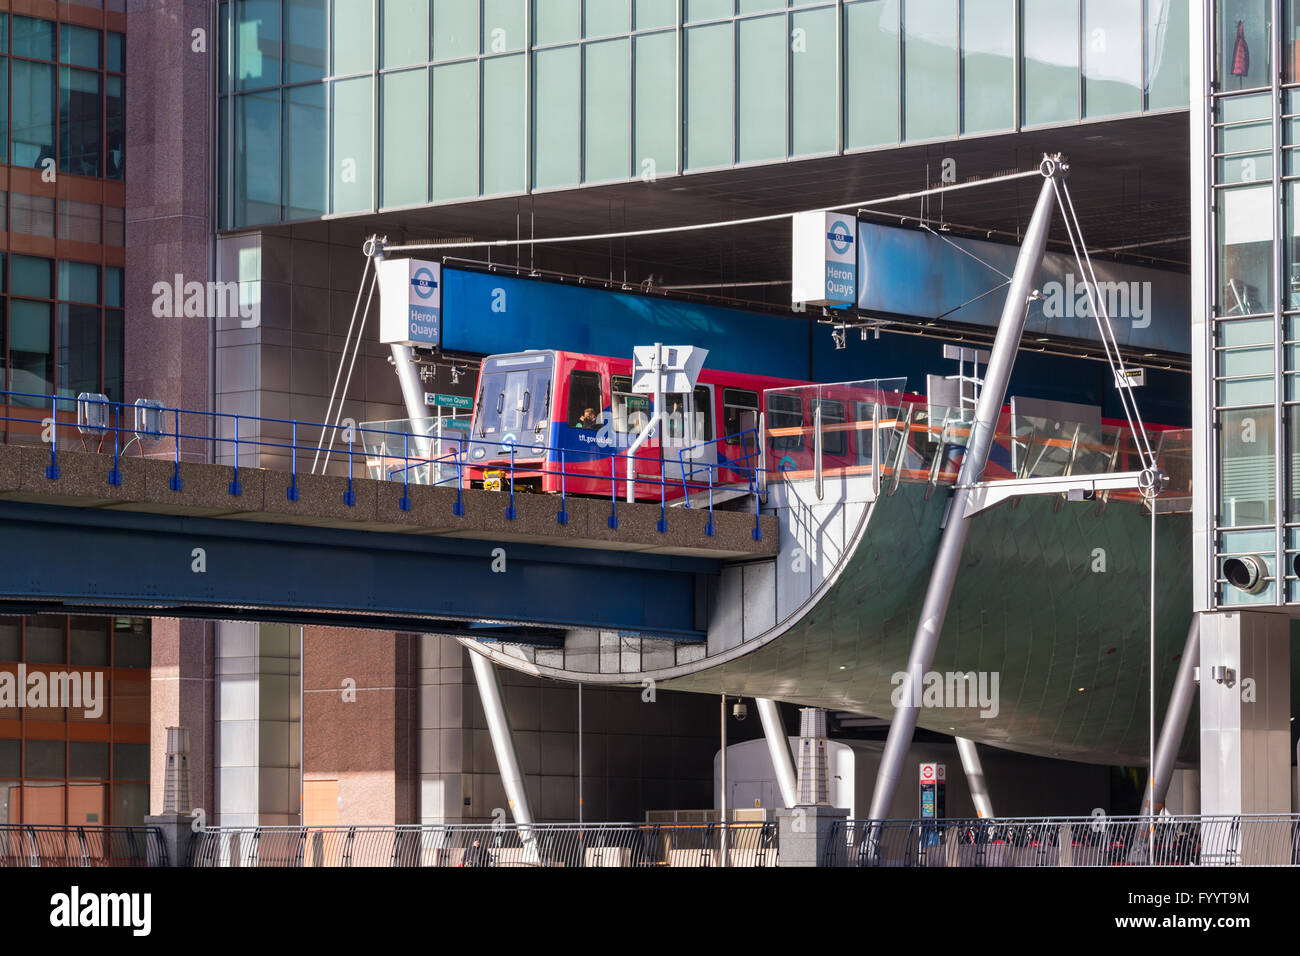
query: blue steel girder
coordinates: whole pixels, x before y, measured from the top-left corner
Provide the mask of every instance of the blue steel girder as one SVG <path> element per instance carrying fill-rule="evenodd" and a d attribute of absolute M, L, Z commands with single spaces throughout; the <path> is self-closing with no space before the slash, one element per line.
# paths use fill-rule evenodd
<path fill-rule="evenodd" d="M 568 627 L 608 629 L 686 641 L 705 638 L 697 620 L 697 575 L 719 573 L 721 563 L 711 559 L 532 544 L 152 514 L 130 511 L 0 502 L 0 609 L 15 613 L 49 612 L 259 620 L 416 631 L 465 632 L 482 639 L 553 645 Z"/>

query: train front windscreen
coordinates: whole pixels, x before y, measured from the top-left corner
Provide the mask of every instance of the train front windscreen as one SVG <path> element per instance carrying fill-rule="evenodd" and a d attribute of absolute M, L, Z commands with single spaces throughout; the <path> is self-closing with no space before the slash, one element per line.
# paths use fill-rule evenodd
<path fill-rule="evenodd" d="M 551 416 L 551 401 L 554 360 L 550 353 L 490 357 L 484 361 L 472 428 L 471 462 L 509 458 L 512 445 L 516 456 L 539 457 L 544 455 Z"/>

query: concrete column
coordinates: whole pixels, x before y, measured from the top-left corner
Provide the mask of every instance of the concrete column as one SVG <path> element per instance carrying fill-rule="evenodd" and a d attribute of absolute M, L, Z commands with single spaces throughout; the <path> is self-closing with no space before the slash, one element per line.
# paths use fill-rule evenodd
<path fill-rule="evenodd" d="M 212 139 L 209 121 L 215 99 L 211 70 L 217 51 L 210 20 L 213 4 L 200 0 L 155 0 L 149 3 L 132 3 L 128 11 L 126 145 L 125 383 L 125 401 L 145 397 L 164 401 L 168 406 L 199 410 L 210 408 L 212 354 L 210 321 L 205 317 L 155 316 L 155 282 L 205 282 L 211 277 L 210 168 Z M 182 442 L 182 455 L 189 460 L 205 460 L 208 451 L 204 442 Z M 147 444 L 145 454 L 169 457 L 175 453 L 169 441 Z M 207 52 L 194 52 L 194 29 L 205 30 Z M 192 421 L 188 430 L 192 434 L 199 423 Z"/>
<path fill-rule="evenodd" d="M 186 727 L 190 732 L 191 803 L 211 814 L 213 806 L 213 749 L 214 677 L 213 626 L 210 622 L 170 619 L 153 619 L 151 625 L 150 743 L 150 812 L 161 815 L 164 811 L 167 727 Z"/>
<path fill-rule="evenodd" d="M 1201 755 L 1201 813 L 1208 815 L 1290 813 L 1290 621 L 1285 613 L 1250 610 L 1213 613 L 1202 615 L 1200 673 Z M 1226 668 L 1229 673 L 1217 674 L 1216 668 Z"/>
<path fill-rule="evenodd" d="M 850 814 L 847 808 L 824 806 L 800 806 L 788 809 L 782 808 L 776 811 L 778 826 L 779 867 L 845 866 L 847 833 L 844 824 Z"/>
<path fill-rule="evenodd" d="M 216 709 L 215 814 L 209 814 L 209 823 L 232 826 L 275 825 L 298 825 L 300 805 L 300 683 L 299 628 L 287 625 L 219 622 L 216 626 Z"/>
<path fill-rule="evenodd" d="M 466 710 L 468 673 L 463 648 L 452 639 L 427 633 L 420 636 L 418 729 L 419 822 L 423 824 L 467 823 L 474 810 L 467 807 L 472 795 L 471 779 L 467 776 L 473 761 L 474 745 Z"/>

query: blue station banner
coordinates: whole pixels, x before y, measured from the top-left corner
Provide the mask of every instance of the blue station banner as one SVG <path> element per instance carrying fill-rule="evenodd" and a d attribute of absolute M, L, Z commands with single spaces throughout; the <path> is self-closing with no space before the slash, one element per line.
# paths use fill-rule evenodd
<path fill-rule="evenodd" d="M 1005 301 L 1004 283 L 1013 271 L 1019 248 L 1014 245 L 946 236 L 942 238 L 920 230 L 862 222 L 858 231 L 858 308 L 879 315 L 895 315 L 997 327 Z M 1190 355 L 1190 278 L 1188 274 L 1093 259 L 1099 292 L 1119 345 L 1144 350 Z M 1087 341 L 1101 340 L 1084 280 L 1072 254 L 1048 252 L 1035 283 L 1042 297 L 1031 303 L 1025 337 L 1048 336 Z"/>

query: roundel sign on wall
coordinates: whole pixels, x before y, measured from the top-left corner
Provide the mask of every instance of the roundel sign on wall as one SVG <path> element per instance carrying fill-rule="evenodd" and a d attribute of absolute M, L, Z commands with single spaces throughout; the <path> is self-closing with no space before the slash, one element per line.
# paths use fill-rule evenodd
<path fill-rule="evenodd" d="M 850 252 L 854 243 L 854 235 L 848 224 L 842 219 L 837 219 L 832 224 L 827 236 L 833 251 L 837 254 L 843 256 Z"/>
<path fill-rule="evenodd" d="M 380 293 L 380 335 L 382 343 L 424 348 L 437 348 L 441 343 L 441 263 L 410 259 L 383 260 L 377 265 Z"/>

